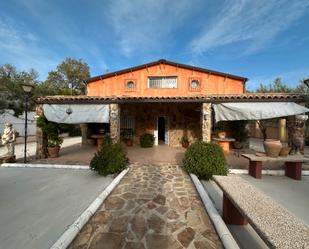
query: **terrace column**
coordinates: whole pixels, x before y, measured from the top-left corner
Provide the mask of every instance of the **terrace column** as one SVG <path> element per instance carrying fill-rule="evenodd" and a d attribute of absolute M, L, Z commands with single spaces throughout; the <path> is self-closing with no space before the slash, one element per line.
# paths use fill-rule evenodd
<path fill-rule="evenodd" d="M 120 141 L 120 108 L 119 104 L 110 104 L 110 135 L 113 142 L 116 143 Z"/>
<path fill-rule="evenodd" d="M 82 139 L 82 145 L 88 145 L 87 135 L 88 131 L 88 124 L 84 123 L 82 124 L 80 124 L 81 133 Z"/>
<path fill-rule="evenodd" d="M 278 131 L 279 135 L 278 133 L 279 140 L 284 141 L 288 140 L 286 138 L 286 120 L 282 118 L 280 118 L 278 122 Z"/>
<path fill-rule="evenodd" d="M 38 159 L 47 158 L 47 137 L 45 133 L 38 127 L 36 127 L 36 158 Z M 36 115 L 40 117 L 44 117 L 43 105 L 41 104 L 37 104 L 36 109 Z"/>
<path fill-rule="evenodd" d="M 211 141 L 211 134 L 212 116 L 211 103 L 202 103 L 201 113 L 201 117 L 200 119 L 201 123 L 202 135 L 202 141 L 209 142 Z"/>

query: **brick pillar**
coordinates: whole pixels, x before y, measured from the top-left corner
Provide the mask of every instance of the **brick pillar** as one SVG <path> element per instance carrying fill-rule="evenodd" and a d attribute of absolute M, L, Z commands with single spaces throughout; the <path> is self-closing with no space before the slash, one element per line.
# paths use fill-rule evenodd
<path fill-rule="evenodd" d="M 212 118 L 211 103 L 202 103 L 201 113 L 201 117 L 200 119 L 201 123 L 202 135 L 202 141 L 209 142 L 211 141 L 211 130 Z"/>
<path fill-rule="evenodd" d="M 110 104 L 110 135 L 113 142 L 116 143 L 120 141 L 120 108 L 119 104 Z"/>
<path fill-rule="evenodd" d="M 45 133 L 44 134 L 40 127 L 36 127 L 36 158 L 38 159 L 47 158 L 47 137 Z M 37 104 L 36 109 L 36 115 L 40 117 L 44 117 L 43 105 L 41 104 Z"/>

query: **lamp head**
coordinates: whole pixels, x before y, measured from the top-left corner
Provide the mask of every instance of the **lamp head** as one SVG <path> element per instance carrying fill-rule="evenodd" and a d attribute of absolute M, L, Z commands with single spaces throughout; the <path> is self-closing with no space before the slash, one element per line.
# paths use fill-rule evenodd
<path fill-rule="evenodd" d="M 33 89 L 35 87 L 31 84 L 21 84 L 22 87 L 24 92 L 26 93 L 30 93 Z"/>

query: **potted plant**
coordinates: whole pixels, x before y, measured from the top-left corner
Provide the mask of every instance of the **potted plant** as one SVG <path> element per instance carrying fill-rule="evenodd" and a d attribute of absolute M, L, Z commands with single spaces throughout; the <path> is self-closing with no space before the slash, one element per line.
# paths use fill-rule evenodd
<path fill-rule="evenodd" d="M 59 156 L 60 145 L 62 144 L 63 140 L 64 139 L 60 137 L 60 125 L 57 123 L 52 122 L 48 121 L 45 117 L 39 117 L 37 121 L 37 126 L 42 129 L 43 133 L 45 133 L 47 137 L 47 146 L 48 156 L 52 158 L 54 158 Z"/>
<path fill-rule="evenodd" d="M 184 137 L 182 137 L 180 142 L 181 142 L 183 148 L 188 148 L 190 143 L 188 139 L 189 138 L 182 136 Z"/>
<path fill-rule="evenodd" d="M 217 128 L 217 136 L 222 139 L 225 138 L 226 138 L 227 131 L 229 127 L 228 128 L 228 123 L 225 121 L 220 121 L 219 123 L 218 121 Z"/>
<path fill-rule="evenodd" d="M 133 146 L 133 140 L 134 130 L 132 129 L 123 129 L 121 133 L 122 140 L 124 141 L 127 146 Z"/>
<path fill-rule="evenodd" d="M 243 146 L 243 144 L 248 138 L 249 137 L 247 128 L 246 128 L 248 121 L 242 120 L 238 120 L 240 121 L 231 121 L 229 125 L 230 127 L 232 139 L 233 137 L 235 140 L 235 142 L 233 144 L 235 149 L 241 149 Z"/>

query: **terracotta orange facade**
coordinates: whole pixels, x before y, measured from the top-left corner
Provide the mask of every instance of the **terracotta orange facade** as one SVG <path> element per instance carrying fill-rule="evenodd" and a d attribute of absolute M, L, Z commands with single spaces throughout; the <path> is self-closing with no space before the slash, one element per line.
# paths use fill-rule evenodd
<path fill-rule="evenodd" d="M 87 90 L 87 96 L 142 96 L 146 97 L 165 96 L 189 96 L 196 95 L 219 94 L 240 94 L 244 93 L 246 79 L 238 76 L 232 76 L 227 74 L 211 71 L 197 70 L 193 67 L 187 66 L 178 66 L 163 60 L 147 65 L 141 68 L 137 68 L 128 69 L 116 72 L 113 74 L 104 75 L 93 78 L 88 81 Z M 177 88 L 148 88 L 148 78 L 157 76 L 177 76 Z M 199 86 L 195 90 L 190 87 L 191 80 L 196 80 L 199 82 Z M 128 82 L 134 82 L 134 89 L 128 89 Z"/>

